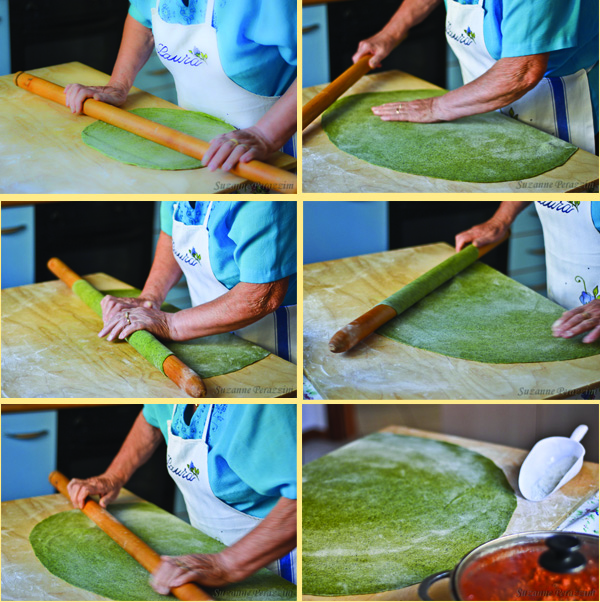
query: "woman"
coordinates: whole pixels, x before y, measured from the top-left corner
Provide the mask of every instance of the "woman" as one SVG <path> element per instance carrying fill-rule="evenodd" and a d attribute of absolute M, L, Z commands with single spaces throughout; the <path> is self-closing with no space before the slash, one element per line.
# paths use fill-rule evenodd
<path fill-rule="evenodd" d="M 568 310 L 552 326 L 553 335 L 557 337 L 570 338 L 587 333 L 582 342 L 591 343 L 600 339 L 600 201 L 536 201 L 535 206 L 543 226 L 546 255 L 548 297 Z M 459 251 L 469 243 L 479 247 L 501 239 L 508 230 L 518 214 L 531 203 L 526 201 L 504 201 L 491 219 L 456 236 L 456 250 Z"/>
<path fill-rule="evenodd" d="M 104 326 L 98 336 L 107 336 L 108 340 L 123 339 L 138 330 L 145 329 L 163 339 L 179 341 L 232 331 L 289 361 L 296 361 L 296 201 L 182 201 L 161 203 L 161 231 L 151 272 L 139 298 L 124 299 L 107 296 L 102 301 Z M 193 307 L 173 314 L 159 310 L 168 292 L 182 277 L 186 277 Z"/>
<path fill-rule="evenodd" d="M 455 120 L 461 117 L 497 110 L 591 152 L 597 152 L 598 111 L 598 5 L 592 0 L 547 1 L 535 3 L 512 0 L 445 0 L 447 9 L 446 36 L 448 43 L 460 62 L 464 85 L 440 97 L 397 103 L 390 103 L 372 108 L 373 112 L 386 121 L 434 122 Z M 353 58 L 355 63 L 362 55 L 373 54 L 368 64 L 375 68 L 399 44 L 413 26 L 424 20 L 442 0 L 405 0 L 387 25 L 371 38 L 361 41 Z"/>
<path fill-rule="evenodd" d="M 289 154 L 296 154 L 292 137 L 296 131 L 296 3 L 291 0 L 227 0 L 216 3 L 212 0 L 131 0 L 119 53 L 108 85 L 100 87 L 71 84 L 65 88 L 66 102 L 74 113 L 81 113 L 84 99 L 91 98 L 119 106 L 125 102 L 136 76 L 155 48 L 162 62 L 174 77 L 180 106 L 186 109 L 203 112 L 222 119 L 239 129 L 215 138 L 203 159 L 203 164 L 212 171 L 218 168 L 229 170 L 241 161 L 263 160 L 280 148 Z"/>
<path fill-rule="evenodd" d="M 193 581 L 209 587 L 216 587 L 245 579 L 262 567 L 267 567 L 295 584 L 296 505 L 296 409 L 291 405 L 185 404 L 164 405 L 150 404 L 144 406 L 119 452 L 105 472 L 97 477 L 71 480 L 67 488 L 74 507 L 82 508 L 88 495 L 100 495 L 100 506 L 105 507 L 117 498 L 119 492 L 136 470 L 154 453 L 163 435 L 167 443 L 167 469 L 183 495 L 192 526 L 229 546 L 217 554 L 194 554 L 176 557 L 165 557 L 150 582 L 156 591 L 165 595 L 174 587 Z"/>

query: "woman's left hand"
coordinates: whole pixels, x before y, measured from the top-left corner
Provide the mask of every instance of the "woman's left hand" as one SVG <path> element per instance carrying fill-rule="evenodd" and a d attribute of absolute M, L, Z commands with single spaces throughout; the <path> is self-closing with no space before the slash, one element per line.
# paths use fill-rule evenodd
<path fill-rule="evenodd" d="M 565 312 L 552 326 L 553 337 L 571 338 L 583 333 L 589 333 L 581 340 L 585 343 L 591 343 L 600 339 L 600 299 L 596 299 L 584 305 Z"/>
<path fill-rule="evenodd" d="M 426 123 L 432 123 L 442 121 L 442 119 L 437 116 L 435 103 L 436 97 L 421 99 L 406 102 L 394 103 L 385 103 L 387 104 L 372 107 L 373 113 L 378 116 L 384 121 L 396 121 Z"/>
<path fill-rule="evenodd" d="M 233 582 L 228 577 L 229 573 L 221 554 L 196 554 L 175 557 L 165 556 L 160 557 L 162 561 L 149 583 L 158 594 L 168 595 L 171 589 L 189 582 L 196 582 L 207 587 L 217 587 Z"/>
<path fill-rule="evenodd" d="M 277 147 L 256 125 L 248 128 L 229 132 L 213 139 L 209 148 L 203 158 L 202 162 L 211 172 L 219 168 L 227 172 L 240 162 L 246 163 L 252 160 L 264 160 L 277 150 Z"/>
<path fill-rule="evenodd" d="M 131 308 L 125 308 L 113 314 L 104 325 L 98 336 L 103 337 L 107 335 L 107 340 L 112 342 L 115 338 L 124 339 L 136 331 L 141 330 L 146 330 L 158 337 L 162 339 L 173 340 L 175 339 L 172 317 L 173 319 L 174 314 L 164 312 L 157 309 L 142 307 L 135 307 Z"/>

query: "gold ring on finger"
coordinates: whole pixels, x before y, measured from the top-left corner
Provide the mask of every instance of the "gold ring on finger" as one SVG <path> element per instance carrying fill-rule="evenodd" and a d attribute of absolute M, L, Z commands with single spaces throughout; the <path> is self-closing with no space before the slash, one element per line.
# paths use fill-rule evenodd
<path fill-rule="evenodd" d="M 129 325 L 131 325 L 131 321 L 129 316 L 129 312 L 127 310 L 125 313 L 125 317 Z"/>
<path fill-rule="evenodd" d="M 227 141 L 231 143 L 235 146 L 237 146 L 239 144 L 238 140 L 234 138 L 227 139 L 229 140 Z"/>
<path fill-rule="evenodd" d="M 239 145 L 241 146 L 240 147 L 244 148 L 245 150 L 249 150 L 249 146 L 247 144 L 243 143 Z"/>
<path fill-rule="evenodd" d="M 581 315 L 584 320 L 590 319 L 593 316 L 587 312 L 583 312 Z"/>
<path fill-rule="evenodd" d="M 400 104 L 396 107 L 396 111 L 395 109 L 396 114 L 399 114 L 401 109 L 402 104 Z"/>

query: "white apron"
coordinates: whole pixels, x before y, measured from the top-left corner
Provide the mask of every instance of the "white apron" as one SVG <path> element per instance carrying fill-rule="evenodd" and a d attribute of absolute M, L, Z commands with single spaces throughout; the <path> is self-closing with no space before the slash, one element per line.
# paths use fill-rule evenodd
<path fill-rule="evenodd" d="M 199 225 L 186 225 L 174 219 L 172 235 L 173 253 L 186 278 L 193 306 L 197 306 L 212 301 L 230 290 L 216 278 L 212 269 L 209 253 L 209 233 L 207 225 L 214 201 L 211 201 L 203 223 Z M 239 337 L 254 343 L 287 360 L 296 363 L 296 306 L 283 306 L 256 322 L 235 332 Z"/>
<path fill-rule="evenodd" d="M 595 154 L 595 137 L 592 105 L 587 75 L 593 66 L 589 70 L 582 69 L 571 75 L 560 77 L 544 77 L 536 87 L 516 101 L 501 109 L 502 113 L 511 116 L 590 152 Z M 455 0 L 447 0 L 446 35 L 447 41 L 460 63 L 464 84 L 469 83 L 490 69 L 497 62 L 488 52 L 484 39 L 484 0 L 479 0 L 479 4 L 461 4 Z"/>
<path fill-rule="evenodd" d="M 572 309 L 590 301 L 595 296 L 600 297 L 600 234 L 594 225 L 591 213 L 591 201 L 536 201 L 535 205 L 543 227 L 546 259 L 548 297 L 567 309 Z"/>
<path fill-rule="evenodd" d="M 174 404 L 172 419 L 167 422 L 167 469 L 183 496 L 192 526 L 229 547 L 253 530 L 263 519 L 251 516 L 235 509 L 215 496 L 209 483 L 208 470 L 208 436 L 210 421 L 214 405 L 210 405 L 201 439 L 184 439 L 172 433 L 172 421 L 178 404 Z M 282 558 L 268 565 L 269 569 L 290 581 L 296 583 L 296 549 Z"/>
<path fill-rule="evenodd" d="M 171 72 L 175 81 L 179 106 L 189 110 L 201 111 L 222 119 L 239 129 L 252 126 L 272 107 L 279 97 L 268 97 L 252 93 L 232 81 L 226 74 L 222 66 L 218 47 L 216 30 L 212 25 L 214 6 L 214 0 L 207 0 L 205 20 L 202 24 L 186 25 L 166 22 L 158 15 L 158 0 L 156 6 L 152 11 L 152 29 L 157 53 L 165 67 Z"/>

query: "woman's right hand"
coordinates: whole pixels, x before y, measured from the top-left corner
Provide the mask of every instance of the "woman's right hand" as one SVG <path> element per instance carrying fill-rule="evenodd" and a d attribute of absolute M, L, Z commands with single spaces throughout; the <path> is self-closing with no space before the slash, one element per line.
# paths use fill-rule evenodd
<path fill-rule="evenodd" d="M 100 495 L 99 505 L 105 508 L 110 503 L 116 499 L 124 483 L 118 478 L 107 473 L 102 475 L 85 479 L 72 479 L 68 484 L 67 489 L 73 505 L 75 508 L 82 509 L 85 503 L 86 497 L 92 495 Z"/>
<path fill-rule="evenodd" d="M 113 105 L 119 106 L 125 103 L 129 91 L 124 87 L 118 86 L 86 86 L 79 84 L 70 84 L 65 87 L 64 93 L 66 97 L 66 104 L 74 114 L 78 114 L 82 113 L 84 100 L 91 98 Z"/>
<path fill-rule="evenodd" d="M 389 55 L 396 46 L 398 42 L 394 37 L 386 33 L 383 30 L 365 40 L 360 41 L 356 52 L 352 58 L 354 64 L 363 56 L 369 54 L 373 55 L 369 62 L 370 68 L 377 68 L 381 66 L 381 61 Z"/>
<path fill-rule="evenodd" d="M 510 223 L 494 217 L 487 221 L 458 234 L 455 238 L 456 249 L 457 253 L 470 243 L 479 248 L 485 245 L 496 242 L 501 240 L 510 228 Z"/>

